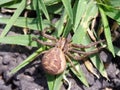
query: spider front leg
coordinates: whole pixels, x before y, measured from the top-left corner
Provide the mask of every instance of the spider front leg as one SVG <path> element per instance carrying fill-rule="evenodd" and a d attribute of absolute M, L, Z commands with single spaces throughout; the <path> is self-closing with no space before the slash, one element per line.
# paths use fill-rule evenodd
<path fill-rule="evenodd" d="M 74 55 L 68 52 L 67 51 L 67 55 L 75 60 L 83 60 L 89 55 L 84 55 L 82 56 L 78 55 Z"/>
<path fill-rule="evenodd" d="M 106 47 L 107 46 L 102 46 L 104 47 L 99 47 L 93 50 L 94 51 L 85 52 L 80 50 L 74 49 L 68 50 L 71 52 L 81 54 L 85 55 L 89 55 L 94 54 L 98 52 L 102 49 Z"/>
<path fill-rule="evenodd" d="M 42 36 L 46 38 L 54 41 L 57 42 L 58 40 L 54 37 L 50 35 L 46 34 L 47 30 L 52 28 L 46 28 L 41 32 L 42 34 Z M 45 42 L 34 37 L 31 39 L 43 45 L 54 46 L 55 46 L 55 43 L 49 42 Z"/>
<path fill-rule="evenodd" d="M 52 29 L 50 28 L 45 28 L 42 32 L 42 36 L 44 36 L 44 37 L 54 41 L 56 42 L 57 40 L 55 37 L 47 34 L 45 33 L 49 30 L 47 29 Z"/>
<path fill-rule="evenodd" d="M 73 49 L 74 47 L 77 48 L 82 48 L 80 49 L 85 48 L 89 48 L 93 46 L 97 45 L 103 42 L 105 42 L 105 40 L 99 40 L 101 41 L 93 42 L 88 45 L 76 44 L 72 44 Z"/>
<path fill-rule="evenodd" d="M 55 46 L 55 43 L 49 42 L 44 42 L 41 40 L 37 38 L 33 37 L 32 40 L 37 42 L 43 45 L 51 46 Z"/>
<path fill-rule="evenodd" d="M 100 47 L 92 51 L 86 52 L 82 51 L 72 50 L 71 51 L 78 54 L 82 54 L 82 56 L 78 55 L 74 55 L 69 52 L 66 52 L 66 54 L 76 60 L 83 60 L 87 57 L 98 52 L 107 46 L 103 46 L 105 47 Z"/>

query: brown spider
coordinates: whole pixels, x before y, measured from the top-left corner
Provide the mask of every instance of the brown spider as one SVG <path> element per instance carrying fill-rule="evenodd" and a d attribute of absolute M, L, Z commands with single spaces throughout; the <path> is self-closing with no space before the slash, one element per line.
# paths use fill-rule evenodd
<path fill-rule="evenodd" d="M 44 45 L 52 46 L 52 48 L 45 52 L 42 58 L 42 61 L 41 61 L 43 68 L 45 71 L 46 72 L 53 75 L 56 75 L 61 73 L 65 70 L 66 66 L 66 59 L 67 59 L 75 70 L 76 71 L 77 71 L 74 66 L 72 62 L 69 58 L 70 57 L 76 60 L 81 60 L 92 54 L 96 53 L 104 47 L 99 47 L 99 48 L 94 50 L 90 52 L 85 52 L 80 50 L 80 49 L 89 48 L 92 46 L 94 46 L 100 43 L 105 41 L 106 40 L 101 40 L 90 44 L 85 46 L 86 45 L 77 44 L 73 44 L 67 39 L 62 37 L 58 39 L 57 39 L 54 37 L 50 35 L 46 34 L 47 28 L 46 29 L 42 31 L 42 36 L 51 40 L 55 42 L 44 42 L 36 38 L 34 38 L 32 39 L 43 45 Z M 75 53 L 78 55 L 73 54 Z M 82 57 L 81 55 L 82 53 Z"/>

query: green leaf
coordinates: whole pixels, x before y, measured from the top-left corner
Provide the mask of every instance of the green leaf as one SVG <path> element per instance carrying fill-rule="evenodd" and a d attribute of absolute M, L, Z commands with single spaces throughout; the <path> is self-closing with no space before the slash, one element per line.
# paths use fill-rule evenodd
<path fill-rule="evenodd" d="M 104 32 L 105 36 L 107 42 L 108 48 L 111 52 L 113 55 L 114 57 L 115 55 L 114 48 L 113 47 L 111 35 L 110 28 L 108 22 L 107 17 L 105 13 L 101 7 L 99 7 L 100 12 L 103 24 L 104 28 Z"/>
<path fill-rule="evenodd" d="M 115 7 L 118 8 L 120 8 L 120 0 L 109 0 L 110 4 Z"/>
<path fill-rule="evenodd" d="M 62 9 L 60 9 L 61 5 L 63 7 L 61 3 L 59 3 L 60 2 L 60 0 L 44 0 L 40 2 L 43 2 L 41 3 L 42 5 L 44 4 L 45 6 L 42 6 L 44 10 L 45 8 L 48 8 L 46 9 L 47 10 L 47 12 L 53 12 L 58 10 L 59 11 L 59 9 L 60 9 L 60 12 Z M 36 2 L 37 2 L 37 0 L 33 0 L 31 4 L 27 6 L 26 8 L 30 10 L 36 10 L 36 5 L 38 4 Z M 44 3 L 42 4 L 42 3 Z M 46 7 L 45 7 L 46 6 Z M 45 12 L 46 12 L 46 11 Z M 49 19 L 48 20 L 49 20 Z"/>
<path fill-rule="evenodd" d="M 69 19 L 64 29 L 63 35 L 62 36 L 67 38 L 68 35 L 72 29 L 72 27 L 71 20 Z"/>
<path fill-rule="evenodd" d="M 1 7 L 8 8 L 9 9 L 14 8 L 14 9 L 18 8 L 18 7 L 22 0 L 13 0 L 0 6 Z M 8 1 L 9 1 L 10 0 L 8 0 Z"/>
<path fill-rule="evenodd" d="M 66 18 L 66 12 L 67 11 L 63 10 L 61 17 L 55 24 L 56 29 L 57 29 L 54 34 L 58 37 L 61 37 L 59 36 L 63 33 L 64 23 L 64 22 Z"/>
<path fill-rule="evenodd" d="M 22 0 L 22 1 L 19 5 L 17 9 L 11 18 L 8 22 L 8 23 L 1 34 L 1 37 L 3 37 L 7 34 L 14 23 L 24 9 L 26 5 L 26 0 Z"/>
<path fill-rule="evenodd" d="M 43 26 L 42 17 L 41 7 L 39 1 L 40 0 L 37 0 L 36 4 L 36 8 L 37 18 L 37 23 L 36 23 L 38 28 L 40 29 L 38 30 L 43 30 Z"/>
<path fill-rule="evenodd" d="M 64 6 L 69 17 L 71 21 L 72 24 L 73 22 L 73 13 L 70 0 L 62 0 Z"/>
<path fill-rule="evenodd" d="M 120 5 L 116 7 L 114 5 L 112 6 L 111 4 L 114 4 L 112 3 L 109 5 L 110 4 L 106 4 L 100 3 L 99 4 L 104 11 L 105 14 L 111 18 L 115 20 L 120 24 L 120 18 L 119 13 L 120 15 L 120 8 L 119 10 Z"/>
<path fill-rule="evenodd" d="M 49 90 L 53 90 L 54 86 L 54 80 L 57 78 L 53 75 L 46 74 L 47 80 L 47 82 Z"/>
<path fill-rule="evenodd" d="M 83 8 L 85 8 L 84 15 L 83 13 L 84 17 L 81 18 L 81 21 L 79 25 L 75 31 L 74 30 L 74 34 L 72 38 L 73 43 L 77 43 L 80 44 L 81 42 L 85 37 L 87 33 L 87 30 L 89 27 L 91 19 L 95 17 L 98 13 L 98 9 L 95 2 L 92 0 L 88 2 L 86 7 L 85 5 Z"/>
<path fill-rule="evenodd" d="M 85 39 L 86 29 L 82 26 L 80 25 L 76 31 L 72 38 L 73 43 L 75 43 L 80 44 L 83 39 L 84 37 Z"/>
<path fill-rule="evenodd" d="M 73 19 L 74 19 L 74 26 L 73 27 L 74 27 L 74 31 L 76 31 L 77 27 L 79 26 L 80 21 L 84 14 L 86 9 L 87 3 L 88 2 L 87 0 L 78 0 L 78 1 L 76 1 L 76 4 L 75 4 L 73 9 L 74 18 Z M 77 4 L 77 5 L 76 5 Z"/>
<path fill-rule="evenodd" d="M 116 9 L 112 9 L 111 11 L 109 10 L 104 9 L 105 12 L 107 16 L 108 16 L 113 19 L 117 21 L 120 26 L 120 10 Z"/>
<path fill-rule="evenodd" d="M 57 3 L 49 6 L 47 6 L 47 9 L 49 13 L 61 15 L 61 13 L 63 10 L 63 4 L 61 3 Z"/>
<path fill-rule="evenodd" d="M 62 83 L 64 73 L 59 75 L 54 76 L 52 75 L 46 74 L 48 83 L 49 90 L 60 90 L 61 86 L 63 82 Z"/>
<path fill-rule="evenodd" d="M 106 71 L 103 63 L 100 59 L 99 55 L 97 54 L 95 55 L 91 55 L 90 58 L 91 59 L 94 66 L 98 69 L 102 76 L 109 80 L 107 74 L 107 72 Z"/>
<path fill-rule="evenodd" d="M 21 28 L 26 28 L 27 27 L 29 29 L 36 30 L 40 30 L 38 27 L 37 22 L 38 24 L 38 19 L 36 18 L 27 18 L 27 22 L 26 23 L 26 18 L 24 17 L 18 17 L 14 24 L 14 26 L 23 27 Z M 50 26 L 50 22 L 47 20 L 43 20 L 42 23 L 43 28 L 48 27 Z M 4 17 L 0 18 L 0 23 L 2 23 L 7 24 L 8 22 L 6 21 L 9 21 L 9 18 L 5 18 Z"/>
<path fill-rule="evenodd" d="M 33 41 L 32 38 L 34 36 L 30 35 L 15 35 L 17 36 L 12 36 L 0 37 L 0 43 L 11 44 L 19 45 L 30 46 L 37 47 L 37 45 L 38 47 L 37 42 Z"/>
<path fill-rule="evenodd" d="M 59 3 L 61 0 L 44 0 L 45 4 L 48 5 Z"/>
<path fill-rule="evenodd" d="M 0 0 L 0 5 L 11 2 L 12 1 L 14 0 Z"/>
<path fill-rule="evenodd" d="M 116 55 L 120 56 L 120 48 L 119 48 L 115 46 L 114 45 L 115 53 Z"/>
<path fill-rule="evenodd" d="M 39 4 L 41 9 L 45 15 L 48 20 L 50 21 L 49 15 L 45 5 L 43 0 L 39 0 Z"/>
<path fill-rule="evenodd" d="M 60 90 L 62 84 L 63 74 L 59 75 L 57 75 L 55 80 L 54 81 L 54 85 L 53 90 Z"/>

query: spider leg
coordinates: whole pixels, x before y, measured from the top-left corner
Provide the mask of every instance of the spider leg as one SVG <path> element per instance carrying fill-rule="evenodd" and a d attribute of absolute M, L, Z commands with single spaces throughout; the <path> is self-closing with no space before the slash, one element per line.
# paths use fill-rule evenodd
<path fill-rule="evenodd" d="M 71 52 L 81 54 L 87 54 L 85 53 L 87 52 L 74 49 L 70 49 L 72 50 L 68 50 Z"/>
<path fill-rule="evenodd" d="M 98 52 L 104 48 L 106 47 L 100 47 L 92 51 L 88 52 L 76 51 L 74 50 L 73 52 L 80 54 L 84 54 L 82 56 L 78 55 L 74 55 L 68 52 L 67 51 L 67 55 L 71 57 L 76 60 L 82 60 L 89 56 Z"/>
<path fill-rule="evenodd" d="M 55 46 L 55 43 L 49 42 L 43 42 L 43 41 L 38 39 L 34 37 L 31 39 L 43 45 L 54 46 Z"/>
<path fill-rule="evenodd" d="M 98 48 L 88 52 L 77 50 L 74 49 L 70 50 L 72 52 L 85 55 L 89 55 L 94 54 L 98 52 L 102 49 L 106 47 L 100 47 Z"/>
<path fill-rule="evenodd" d="M 66 54 L 65 56 L 67 59 L 69 63 L 70 61 L 70 63 L 74 70 L 78 73 L 78 71 L 71 60 Z"/>
<path fill-rule="evenodd" d="M 78 48 L 89 48 L 96 45 L 100 43 L 105 42 L 105 40 L 100 40 L 96 42 L 93 42 L 88 45 L 76 44 L 72 44 L 73 47 Z"/>
<path fill-rule="evenodd" d="M 45 28 L 42 32 L 42 36 L 44 36 L 44 37 L 49 39 L 52 40 L 57 41 L 57 39 L 53 36 L 46 34 L 47 30 L 52 28 Z"/>
<path fill-rule="evenodd" d="M 68 52 L 67 51 L 67 55 L 71 57 L 75 60 L 81 60 L 85 59 L 88 55 L 84 55 L 82 56 L 78 55 L 74 55 Z"/>

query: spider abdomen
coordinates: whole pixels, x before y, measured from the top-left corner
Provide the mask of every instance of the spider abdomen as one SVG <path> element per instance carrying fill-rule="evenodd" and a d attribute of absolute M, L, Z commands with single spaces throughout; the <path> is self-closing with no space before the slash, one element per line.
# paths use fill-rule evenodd
<path fill-rule="evenodd" d="M 62 73 L 65 69 L 66 67 L 66 63 L 65 56 L 63 52 L 60 48 L 55 47 L 51 49 L 46 53 L 45 53 L 42 59 L 42 64 L 43 68 L 46 72 L 50 74 L 55 75 Z"/>

